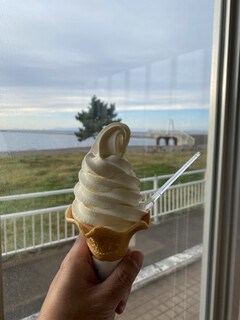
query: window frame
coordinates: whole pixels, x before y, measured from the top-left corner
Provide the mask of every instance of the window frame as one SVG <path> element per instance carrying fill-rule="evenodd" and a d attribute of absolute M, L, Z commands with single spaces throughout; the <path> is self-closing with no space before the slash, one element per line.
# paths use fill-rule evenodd
<path fill-rule="evenodd" d="M 3 292 L 3 282 L 2 265 L 2 252 L 1 247 L 2 249 L 1 244 L 1 218 L 0 220 L 0 319 L 4 319 L 4 309 Z"/>
<path fill-rule="evenodd" d="M 237 319 L 239 314 L 240 275 L 238 271 L 240 267 L 240 203 L 239 199 L 240 191 L 240 89 L 239 81 L 240 73 L 240 0 L 215 0 L 212 65 L 209 127 L 207 169 L 206 200 L 203 247 L 202 280 L 200 311 L 200 319 L 204 320 L 213 319 Z"/>

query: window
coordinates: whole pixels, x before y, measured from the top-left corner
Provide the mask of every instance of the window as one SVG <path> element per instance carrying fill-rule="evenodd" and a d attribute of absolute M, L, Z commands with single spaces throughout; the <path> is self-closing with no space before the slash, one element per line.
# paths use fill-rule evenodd
<path fill-rule="evenodd" d="M 66 223 L 64 213 L 67 207 L 74 200 L 73 187 L 77 181 L 82 159 L 93 142 L 93 136 L 79 143 L 74 133 L 81 124 L 74 118 L 79 111 L 86 110 L 93 96 L 109 104 L 114 103 L 119 117 L 130 127 L 132 135 L 126 155 L 141 182 L 140 186 L 144 201 L 190 158 L 197 151 L 201 152 L 199 159 L 156 202 L 151 212 L 151 228 L 138 233 L 132 239 L 131 246 L 141 249 L 145 256 L 143 268 L 135 282 L 125 313 L 127 319 L 237 319 L 239 311 L 239 199 L 239 38 L 239 3 L 228 0 L 214 1 L 136 1 L 58 1 L 35 3 L 26 0 L 3 3 L 1 16 L 0 133 L 0 194 L 2 273 L 3 284 L 0 296 L 2 300 L 0 311 L 6 319 L 36 318 L 50 284 L 64 257 L 71 247 L 78 233 L 75 227 Z"/>

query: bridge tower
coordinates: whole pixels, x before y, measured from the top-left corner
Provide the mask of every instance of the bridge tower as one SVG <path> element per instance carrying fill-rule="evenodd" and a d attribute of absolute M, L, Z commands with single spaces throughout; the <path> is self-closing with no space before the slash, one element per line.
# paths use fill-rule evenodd
<path fill-rule="evenodd" d="M 174 120 L 173 119 L 169 119 L 168 128 L 166 132 L 166 134 L 170 134 L 175 132 Z"/>

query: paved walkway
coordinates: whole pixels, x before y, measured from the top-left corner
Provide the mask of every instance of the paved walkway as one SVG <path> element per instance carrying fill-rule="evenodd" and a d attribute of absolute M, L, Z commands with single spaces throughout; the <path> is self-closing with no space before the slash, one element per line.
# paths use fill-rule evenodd
<path fill-rule="evenodd" d="M 141 320 L 167 320 L 171 319 L 182 320 L 190 320 L 199 319 L 200 293 L 201 259 L 189 265 L 147 285 L 142 288 L 131 293 L 126 309 L 122 315 L 117 315 L 116 319 L 132 320 L 136 319 Z"/>

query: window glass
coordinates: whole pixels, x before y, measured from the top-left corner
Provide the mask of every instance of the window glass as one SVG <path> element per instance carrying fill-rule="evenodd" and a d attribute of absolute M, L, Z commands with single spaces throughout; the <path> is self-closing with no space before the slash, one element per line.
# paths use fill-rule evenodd
<path fill-rule="evenodd" d="M 83 125 L 75 118 L 77 113 L 88 108 L 94 96 L 108 104 L 115 104 L 117 118 L 130 127 L 132 134 L 126 156 L 141 182 L 140 187 L 144 201 L 189 159 L 199 150 L 202 154 L 187 171 L 160 197 L 151 210 L 151 225 L 149 229 L 137 233 L 131 241 L 131 246 L 142 250 L 145 256 L 143 268 L 135 282 L 125 313 L 126 319 L 198 319 L 200 301 L 201 267 L 206 157 L 208 129 L 209 97 L 213 11 L 213 1 L 120 1 L 48 1 L 34 2 L 25 0 L 4 2 L 1 15 L 0 96 L 0 197 L 3 291 L 5 319 L 21 319 L 38 313 L 50 284 L 64 257 L 71 247 L 78 233 L 74 226 L 66 223 L 64 215 L 66 208 L 74 199 L 73 188 L 77 181 L 82 159 L 94 141 L 93 135 L 80 142 L 74 134 Z"/>

